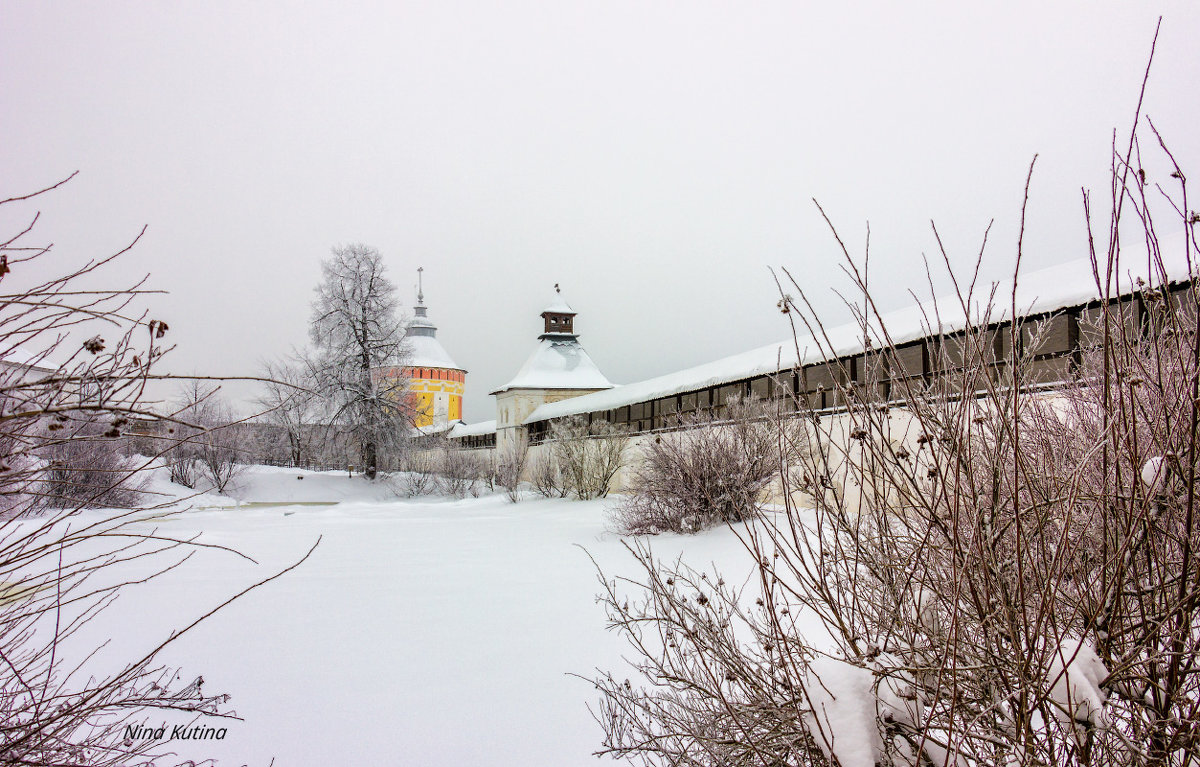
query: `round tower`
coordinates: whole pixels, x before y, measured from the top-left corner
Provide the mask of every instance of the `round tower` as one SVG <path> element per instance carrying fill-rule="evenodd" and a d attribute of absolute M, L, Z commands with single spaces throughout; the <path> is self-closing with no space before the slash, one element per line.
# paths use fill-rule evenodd
<path fill-rule="evenodd" d="M 414 308 L 414 315 L 406 330 L 410 349 L 410 357 L 403 371 L 410 381 L 409 387 L 412 404 L 416 413 L 414 424 L 417 428 L 445 425 L 461 419 L 466 370 L 457 365 L 436 338 L 437 327 L 428 316 L 423 294 L 423 268 L 419 268 L 417 302 Z"/>

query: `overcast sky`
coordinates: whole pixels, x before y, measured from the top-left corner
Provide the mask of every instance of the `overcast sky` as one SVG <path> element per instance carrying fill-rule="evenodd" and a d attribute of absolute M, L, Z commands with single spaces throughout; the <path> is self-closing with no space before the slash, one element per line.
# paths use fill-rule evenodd
<path fill-rule="evenodd" d="M 442 343 L 468 374 L 465 416 L 470 422 L 495 417 L 490 392 L 512 377 L 535 345 L 541 309 L 556 281 L 579 313 L 575 329 L 600 368 L 616 383 L 639 380 L 778 340 L 787 336 L 769 267 L 788 266 L 835 319 L 845 318 L 829 289 L 840 285 L 837 247 L 810 200 L 818 198 L 859 254 L 870 221 L 874 278 L 886 303 L 901 305 L 906 287 L 921 287 L 921 257 L 935 248 L 928 221 L 934 219 L 958 262 L 972 261 L 987 221 L 995 219 L 985 272 L 998 278 L 1011 269 L 1025 173 L 1038 152 L 1027 231 L 1028 266 L 1055 264 L 1084 253 L 1080 188 L 1104 194 L 1113 130 L 1127 133 L 1158 14 L 1165 16 L 1145 106 L 1185 167 L 1200 175 L 1200 4 L 1193 2 L 814 3 L 804 2 L 305 2 L 37 3 L 0 1 L 0 198 L 31 191 L 79 169 L 77 180 L 38 203 L 41 236 L 65 260 L 111 253 L 148 223 L 147 235 L 114 276 L 146 273 L 171 295 L 151 302 L 179 345 L 169 366 L 179 372 L 253 374 L 259 361 L 303 344 L 320 262 L 336 243 L 363 242 L 380 248 L 409 308 L 418 265 L 425 267 L 426 297 Z"/>

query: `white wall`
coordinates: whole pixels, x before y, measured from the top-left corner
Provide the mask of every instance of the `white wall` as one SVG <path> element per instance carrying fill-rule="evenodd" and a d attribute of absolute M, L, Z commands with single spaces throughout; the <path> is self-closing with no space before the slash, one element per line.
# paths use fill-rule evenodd
<path fill-rule="evenodd" d="M 527 418 L 542 404 L 569 399 L 598 391 L 602 389 L 511 389 L 496 395 L 497 447 L 503 447 L 513 441 Z"/>

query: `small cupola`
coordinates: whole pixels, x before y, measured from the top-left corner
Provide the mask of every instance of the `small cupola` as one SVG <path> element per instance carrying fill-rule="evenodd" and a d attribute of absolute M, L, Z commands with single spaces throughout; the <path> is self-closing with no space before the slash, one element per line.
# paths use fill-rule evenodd
<path fill-rule="evenodd" d="M 543 311 L 541 315 L 544 320 L 544 335 L 565 335 L 574 336 L 573 325 L 573 319 L 576 313 L 562 296 L 560 286 L 556 283 L 554 287 L 555 293 L 551 302 Z"/>
<path fill-rule="evenodd" d="M 423 290 L 423 267 L 417 269 L 419 280 L 417 298 L 417 302 L 414 308 L 414 314 L 408 326 L 408 334 L 413 337 L 420 336 L 435 337 L 437 326 L 428 318 L 427 309 L 424 303 Z"/>

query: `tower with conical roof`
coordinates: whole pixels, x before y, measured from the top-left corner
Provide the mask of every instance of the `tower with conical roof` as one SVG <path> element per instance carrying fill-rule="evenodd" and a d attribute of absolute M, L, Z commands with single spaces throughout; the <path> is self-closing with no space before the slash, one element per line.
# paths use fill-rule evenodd
<path fill-rule="evenodd" d="M 409 387 L 412 405 L 416 413 L 414 425 L 419 428 L 436 427 L 449 424 L 462 419 L 462 400 L 465 389 L 466 370 L 457 365 L 437 339 L 437 327 L 428 316 L 423 293 L 423 267 L 418 269 L 418 294 L 413 317 L 408 326 L 406 336 L 409 347 L 409 358 L 403 369 L 404 374 L 410 381 Z"/>
<path fill-rule="evenodd" d="M 580 343 L 574 329 L 576 313 L 563 296 L 560 287 L 556 283 L 553 296 L 540 315 L 543 320 L 543 333 L 538 336 L 538 344 L 517 373 L 508 383 L 492 393 L 497 399 L 497 446 L 501 447 L 517 438 L 525 419 L 541 404 L 558 401 L 613 387 Z"/>

